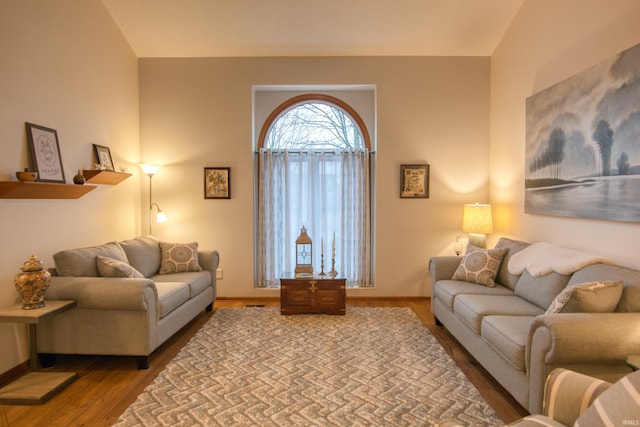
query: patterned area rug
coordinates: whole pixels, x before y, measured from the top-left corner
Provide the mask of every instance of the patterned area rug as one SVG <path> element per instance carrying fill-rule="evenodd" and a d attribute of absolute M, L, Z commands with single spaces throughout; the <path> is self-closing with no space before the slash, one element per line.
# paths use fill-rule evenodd
<path fill-rule="evenodd" d="M 121 426 L 431 426 L 446 420 L 455 420 L 464 425 L 479 426 L 504 425 L 494 412 L 410 308 L 348 308 L 345 316 L 315 315 L 281 316 L 277 307 L 259 308 L 223 308 L 218 310 L 114 424 Z"/>

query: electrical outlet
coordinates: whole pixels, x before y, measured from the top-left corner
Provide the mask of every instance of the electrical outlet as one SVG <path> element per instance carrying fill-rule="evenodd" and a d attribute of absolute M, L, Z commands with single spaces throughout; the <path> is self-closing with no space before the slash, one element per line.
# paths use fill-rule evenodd
<path fill-rule="evenodd" d="M 216 270 L 216 279 L 221 280 L 223 279 L 223 269 L 219 268 L 217 269 Z"/>

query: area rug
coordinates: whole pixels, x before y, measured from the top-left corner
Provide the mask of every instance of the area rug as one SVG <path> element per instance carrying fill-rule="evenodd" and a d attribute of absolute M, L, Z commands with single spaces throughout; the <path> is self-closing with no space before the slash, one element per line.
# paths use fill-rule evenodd
<path fill-rule="evenodd" d="M 220 308 L 113 425 L 120 426 L 430 426 L 450 419 L 469 426 L 492 426 L 505 425 L 410 308 L 348 308 L 345 316 L 317 315 L 280 316 L 278 307 Z"/>

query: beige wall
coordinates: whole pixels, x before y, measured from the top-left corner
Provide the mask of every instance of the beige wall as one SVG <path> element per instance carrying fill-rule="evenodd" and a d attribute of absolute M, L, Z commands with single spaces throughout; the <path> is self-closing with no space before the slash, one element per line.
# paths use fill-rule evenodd
<path fill-rule="evenodd" d="M 491 201 L 494 206 L 497 231 L 492 237 L 508 235 L 529 241 L 548 241 L 564 246 L 610 257 L 622 264 L 640 269 L 640 259 L 637 255 L 637 243 L 640 239 L 640 224 L 620 222 L 532 215 L 524 214 L 524 172 L 525 98 L 571 76 L 640 42 L 640 3 L 635 0 L 604 1 L 600 0 L 527 0 L 491 58 Z"/>
<path fill-rule="evenodd" d="M 116 166 L 124 166 L 136 174 L 117 186 L 101 186 L 79 200 L 20 200 L 0 199 L 0 307 L 6 307 L 18 302 L 19 298 L 13 284 L 14 277 L 31 254 L 35 254 L 50 268 L 53 264 L 51 255 L 61 249 L 102 243 L 110 240 L 134 237 L 140 231 L 140 177 L 135 162 L 139 161 L 138 90 L 137 59 L 99 0 L 55 0 L 0 1 L 0 181 L 12 179 L 16 171 L 28 166 L 28 154 L 24 121 L 28 121 L 57 130 L 65 175 L 68 183 L 79 168 L 92 166 L 92 143 L 109 146 Z M 0 374 L 28 359 L 25 325 L 0 324 Z"/>
<path fill-rule="evenodd" d="M 141 158 L 166 165 L 154 178 L 154 198 L 170 218 L 170 222 L 154 226 L 154 234 L 163 239 L 198 240 L 201 246 L 220 250 L 224 278 L 219 284 L 219 295 L 224 297 L 247 296 L 276 296 L 278 292 L 253 289 L 253 225 L 252 86 L 257 85 L 376 85 L 377 109 L 377 141 L 376 222 L 377 252 L 375 262 L 376 290 L 350 291 L 354 294 L 369 296 L 421 296 L 429 294 L 427 263 L 430 255 L 453 254 L 452 245 L 456 234 L 460 234 L 462 206 L 465 202 L 488 201 L 489 58 L 431 57 L 361 57 L 357 58 L 278 58 L 140 59 Z M 430 199 L 410 200 L 399 198 L 400 164 L 425 162 L 431 165 Z M 204 166 L 231 166 L 232 200 L 203 200 L 203 170 Z"/>

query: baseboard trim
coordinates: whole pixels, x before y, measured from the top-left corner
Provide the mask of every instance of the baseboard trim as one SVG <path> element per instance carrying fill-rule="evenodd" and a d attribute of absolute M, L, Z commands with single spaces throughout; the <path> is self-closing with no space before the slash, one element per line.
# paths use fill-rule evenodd
<path fill-rule="evenodd" d="M 21 377 L 30 371 L 30 364 L 29 360 L 27 360 L 18 365 L 11 369 L 1 374 L 0 375 L 0 388 L 11 383 L 15 380 Z"/>

